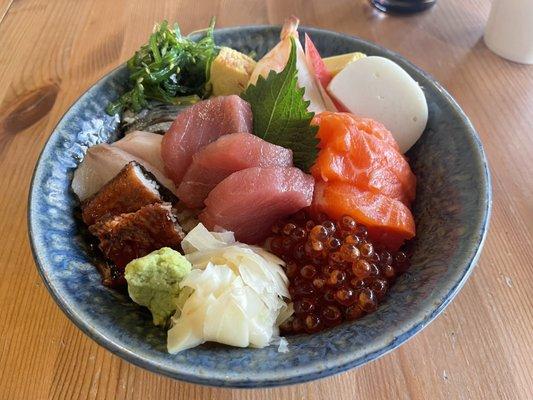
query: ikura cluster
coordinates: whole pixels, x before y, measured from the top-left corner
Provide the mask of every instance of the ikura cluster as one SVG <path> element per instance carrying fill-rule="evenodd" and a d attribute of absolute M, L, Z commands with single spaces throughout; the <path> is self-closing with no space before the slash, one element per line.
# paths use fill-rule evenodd
<path fill-rule="evenodd" d="M 352 217 L 344 215 L 339 221 L 333 221 L 322 215 L 314 220 L 307 211 L 301 211 L 288 220 L 274 225 L 272 229 L 273 236 L 269 237 L 267 244 L 272 252 L 282 258 L 286 263 L 286 273 L 290 282 L 289 289 L 294 305 L 294 315 L 280 327 L 284 334 L 308 332 L 313 333 L 348 320 L 354 320 L 374 311 L 397 276 L 408 268 L 408 258 L 405 252 L 400 251 L 394 254 L 384 250 L 368 240 L 366 227 L 357 223 Z"/>

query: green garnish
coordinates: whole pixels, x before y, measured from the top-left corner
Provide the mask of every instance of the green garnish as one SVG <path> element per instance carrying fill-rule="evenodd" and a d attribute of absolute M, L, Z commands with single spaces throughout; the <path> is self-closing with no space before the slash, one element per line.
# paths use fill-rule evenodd
<path fill-rule="evenodd" d="M 218 51 L 215 45 L 213 34 L 215 20 L 212 18 L 210 25 L 205 31 L 205 36 L 198 41 L 194 41 L 187 37 L 182 35 L 177 24 L 171 29 L 166 20 L 155 26 L 154 31 L 147 44 L 143 45 L 127 63 L 130 76 L 131 90 L 122 95 L 118 100 L 109 104 L 106 110 L 111 115 L 130 109 L 136 112 L 147 106 L 149 98 L 170 104 L 191 104 L 209 96 L 211 90 L 208 86 L 210 66 Z"/>
<path fill-rule="evenodd" d="M 318 152 L 317 146 L 319 142 L 316 136 L 318 127 L 310 124 L 315 113 L 307 111 L 310 102 L 303 99 L 304 89 L 297 86 L 296 51 L 295 39 L 292 38 L 291 52 L 286 66 L 279 74 L 271 70 L 266 79 L 260 75 L 255 85 L 250 85 L 240 97 L 250 103 L 253 114 L 253 128 L 254 134 L 269 142 L 293 150 L 294 165 L 307 172 L 316 159 Z"/>

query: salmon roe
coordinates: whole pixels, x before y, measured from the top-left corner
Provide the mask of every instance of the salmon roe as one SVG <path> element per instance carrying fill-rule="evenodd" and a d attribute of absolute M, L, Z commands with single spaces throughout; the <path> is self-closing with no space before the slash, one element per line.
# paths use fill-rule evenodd
<path fill-rule="evenodd" d="M 394 280 L 408 268 L 408 256 L 402 250 L 393 254 L 378 247 L 367 238 L 367 228 L 345 214 L 339 221 L 329 220 L 324 214 L 313 219 L 307 210 L 302 210 L 289 219 L 272 226 L 272 236 L 267 239 L 267 248 L 286 262 L 285 272 L 289 280 L 289 288 L 295 311 L 292 317 L 281 325 L 281 330 L 284 334 L 313 333 L 339 324 L 344 321 L 357 319 L 376 310 Z"/>

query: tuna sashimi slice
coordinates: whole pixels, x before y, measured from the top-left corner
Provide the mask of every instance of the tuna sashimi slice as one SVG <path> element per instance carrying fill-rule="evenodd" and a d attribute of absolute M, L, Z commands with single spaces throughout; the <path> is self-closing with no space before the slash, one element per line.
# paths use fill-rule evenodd
<path fill-rule="evenodd" d="M 112 146 L 117 147 L 133 155 L 146 161 L 161 171 L 164 171 L 164 167 L 161 155 L 161 145 L 163 137 L 162 135 L 150 132 L 140 131 L 134 131 L 129 133 L 123 138 L 113 143 Z"/>
<path fill-rule="evenodd" d="M 252 133 L 252 112 L 249 104 L 236 95 L 215 97 L 198 103 L 188 108 L 179 114 L 163 138 L 161 152 L 166 173 L 174 182 L 178 186 L 191 162 L 194 154 L 199 150 L 222 135 L 239 132 Z"/>
<path fill-rule="evenodd" d="M 193 160 L 182 180 L 177 192 L 178 197 L 190 208 L 201 208 L 210 191 L 220 182 L 233 173 L 250 167 L 270 167 L 275 166 L 288 167 L 292 166 L 292 151 L 283 147 L 272 144 L 258 137 L 248 133 L 235 133 L 222 136 L 202 149 L 193 156 Z"/>
<path fill-rule="evenodd" d="M 210 230 L 223 228 L 234 232 L 237 240 L 247 243 L 259 243 L 267 237 L 273 224 L 280 219 L 284 218 L 310 205 L 312 200 L 314 185 L 314 179 L 297 168 L 271 167 L 266 168 L 254 167 L 233 173 L 217 185 L 210 193 L 205 201 L 206 207 L 199 217 L 201 222 Z"/>

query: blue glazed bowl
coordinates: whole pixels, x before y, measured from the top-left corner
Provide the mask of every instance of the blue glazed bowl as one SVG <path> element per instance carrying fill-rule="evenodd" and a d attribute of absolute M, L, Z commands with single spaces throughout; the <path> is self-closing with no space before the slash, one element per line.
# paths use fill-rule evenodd
<path fill-rule="evenodd" d="M 429 76 L 395 53 L 357 38 L 322 30 L 301 28 L 301 32 L 308 32 L 324 56 L 356 51 L 388 57 L 402 66 L 424 89 L 429 107 L 429 121 L 425 133 L 408 155 L 413 169 L 418 178 L 418 191 L 414 211 L 418 230 L 410 270 L 398 280 L 379 309 L 360 320 L 317 334 L 289 337 L 289 353 L 278 353 L 276 346 L 259 349 L 244 349 L 215 345 L 205 345 L 174 355 L 166 353 L 166 332 L 152 325 L 149 313 L 134 304 L 124 295 L 101 285 L 99 273 L 91 263 L 74 212 L 77 202 L 70 188 L 73 172 L 89 145 L 116 140 L 114 132 L 117 121 L 104 113 L 105 105 L 123 92 L 127 74 L 124 66 L 116 69 L 91 87 L 68 111 L 50 137 L 36 165 L 29 200 L 29 230 L 34 257 L 40 273 L 53 298 L 72 321 L 98 343 L 124 359 L 144 368 L 178 379 L 201 384 L 232 387 L 264 387 L 304 382 L 344 371 L 375 359 L 397 347 L 425 327 L 447 306 L 465 282 L 477 261 L 487 230 L 491 207 L 491 189 L 489 172 L 481 143 L 471 123 L 451 96 Z M 266 26 L 223 29 L 216 32 L 217 42 L 245 52 L 254 51 L 261 56 L 278 41 L 279 28 Z"/>

